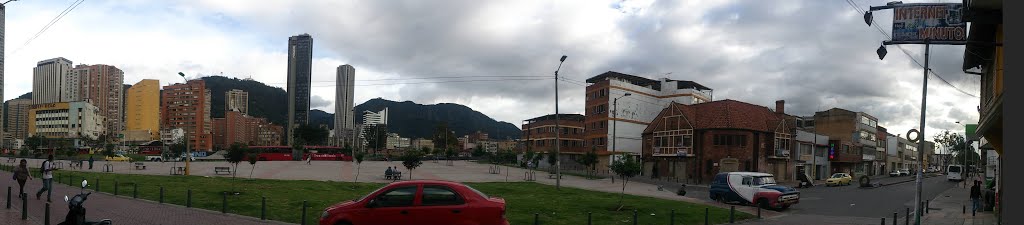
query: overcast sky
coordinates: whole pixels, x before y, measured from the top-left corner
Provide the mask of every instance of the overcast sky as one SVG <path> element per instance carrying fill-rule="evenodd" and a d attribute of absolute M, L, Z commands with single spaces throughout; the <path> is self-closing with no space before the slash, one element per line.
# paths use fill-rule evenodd
<path fill-rule="evenodd" d="M 335 68 L 350 63 L 356 70 L 356 104 L 375 98 L 431 104 L 446 102 L 464 104 L 493 118 L 519 125 L 522 120 L 555 112 L 553 72 L 561 55 L 569 55 L 559 74 L 571 81 L 560 82 L 561 112 L 583 114 L 584 80 L 610 70 L 656 79 L 665 77 L 695 81 L 714 89 L 714 100 L 731 99 L 772 107 L 775 100 L 786 100 L 787 114 L 810 115 L 815 111 L 836 107 L 869 113 L 893 134 L 905 134 L 908 129 L 919 127 L 922 69 L 893 45 L 885 59 L 880 61 L 874 51 L 885 38 L 877 29 L 867 26 L 856 8 L 864 10 L 871 5 L 884 5 L 886 1 L 853 0 L 857 8 L 844 0 L 710 1 L 608 1 L 586 0 L 535 1 L 355 1 L 327 0 L 277 1 L 226 0 L 90 0 L 82 3 L 28 45 L 23 44 L 75 0 L 29 0 L 13 2 L 7 6 L 6 31 L 5 100 L 31 91 L 32 69 L 37 61 L 62 56 L 78 64 L 108 64 L 123 68 L 127 85 L 143 79 L 159 79 L 162 85 L 181 81 L 178 70 L 192 77 L 211 75 L 250 78 L 278 87 L 286 87 L 287 37 L 308 32 L 314 39 L 313 87 L 312 107 L 333 113 Z M 979 100 L 955 89 L 932 76 L 928 83 L 928 139 L 940 130 L 962 130 L 955 121 L 977 122 Z M 960 46 L 933 46 L 931 63 L 934 72 L 973 96 L 979 94 L 979 77 L 961 72 L 964 49 Z M 891 31 L 891 11 L 875 12 L 875 20 L 887 34 Z M 902 47 L 923 64 L 923 46 L 908 45 Z"/>

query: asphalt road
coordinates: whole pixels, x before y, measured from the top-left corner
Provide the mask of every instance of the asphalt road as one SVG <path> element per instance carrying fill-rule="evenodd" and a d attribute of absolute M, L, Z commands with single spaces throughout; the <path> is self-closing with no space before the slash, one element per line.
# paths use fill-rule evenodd
<path fill-rule="evenodd" d="M 891 217 L 893 212 L 898 212 L 902 218 L 907 207 L 913 211 L 916 188 L 915 181 L 869 189 L 856 187 L 859 185 L 839 186 L 833 187 L 817 186 L 810 188 L 801 189 L 801 199 L 800 203 L 790 208 L 786 213 L 831 216 L 868 217 L 872 218 Z M 959 183 L 947 181 L 944 176 L 930 177 L 923 180 L 922 201 L 932 199 L 942 192 L 951 188 Z M 912 177 L 879 178 L 885 182 L 890 182 L 897 179 L 902 180 L 914 179 Z"/>

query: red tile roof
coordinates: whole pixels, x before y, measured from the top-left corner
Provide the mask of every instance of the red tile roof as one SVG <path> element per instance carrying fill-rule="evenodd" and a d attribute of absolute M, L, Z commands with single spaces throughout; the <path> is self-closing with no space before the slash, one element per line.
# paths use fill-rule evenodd
<path fill-rule="evenodd" d="M 674 103 L 665 109 L 668 110 L 675 108 L 681 111 L 691 123 L 695 124 L 695 129 L 741 129 L 768 132 L 775 132 L 782 121 L 786 118 L 785 114 L 775 112 L 766 107 L 729 99 L 690 105 Z"/>

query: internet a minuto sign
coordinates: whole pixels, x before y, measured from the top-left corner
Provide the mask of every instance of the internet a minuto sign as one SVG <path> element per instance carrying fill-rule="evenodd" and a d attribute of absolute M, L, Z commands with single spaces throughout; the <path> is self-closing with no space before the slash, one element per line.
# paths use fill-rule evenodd
<path fill-rule="evenodd" d="M 899 5 L 893 8 L 894 12 L 892 34 L 892 41 L 967 41 L 967 29 L 966 24 L 962 19 L 962 3 L 943 3 L 941 4 L 913 4 Z"/>

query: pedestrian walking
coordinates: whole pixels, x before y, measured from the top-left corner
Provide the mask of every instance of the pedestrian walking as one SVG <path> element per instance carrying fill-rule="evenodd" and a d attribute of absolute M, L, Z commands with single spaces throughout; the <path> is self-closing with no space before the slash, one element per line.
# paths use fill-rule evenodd
<path fill-rule="evenodd" d="M 307 159 L 307 165 L 311 165 L 312 158 L 312 154 L 308 154 Z"/>
<path fill-rule="evenodd" d="M 21 158 L 19 165 L 14 169 L 14 173 L 13 178 L 17 181 L 19 185 L 19 189 L 18 196 L 20 198 L 25 198 L 25 194 L 24 190 L 25 184 L 28 179 L 33 179 L 29 170 L 27 166 L 27 160 Z"/>
<path fill-rule="evenodd" d="M 93 168 L 94 161 L 94 157 L 93 154 L 90 154 L 89 161 L 89 169 L 92 170 Z"/>
<path fill-rule="evenodd" d="M 47 160 L 43 162 L 40 169 L 42 174 L 43 182 L 43 186 L 36 194 L 37 200 L 39 200 L 42 193 L 45 192 L 47 193 L 47 202 L 51 202 L 52 188 L 52 182 L 53 176 L 52 171 L 56 170 L 52 165 L 54 158 L 53 154 L 49 154 Z"/>
<path fill-rule="evenodd" d="M 976 212 L 980 206 L 981 189 L 980 185 L 981 181 L 974 181 L 974 185 L 971 188 L 970 192 L 970 196 L 972 203 L 972 212 Z"/>

